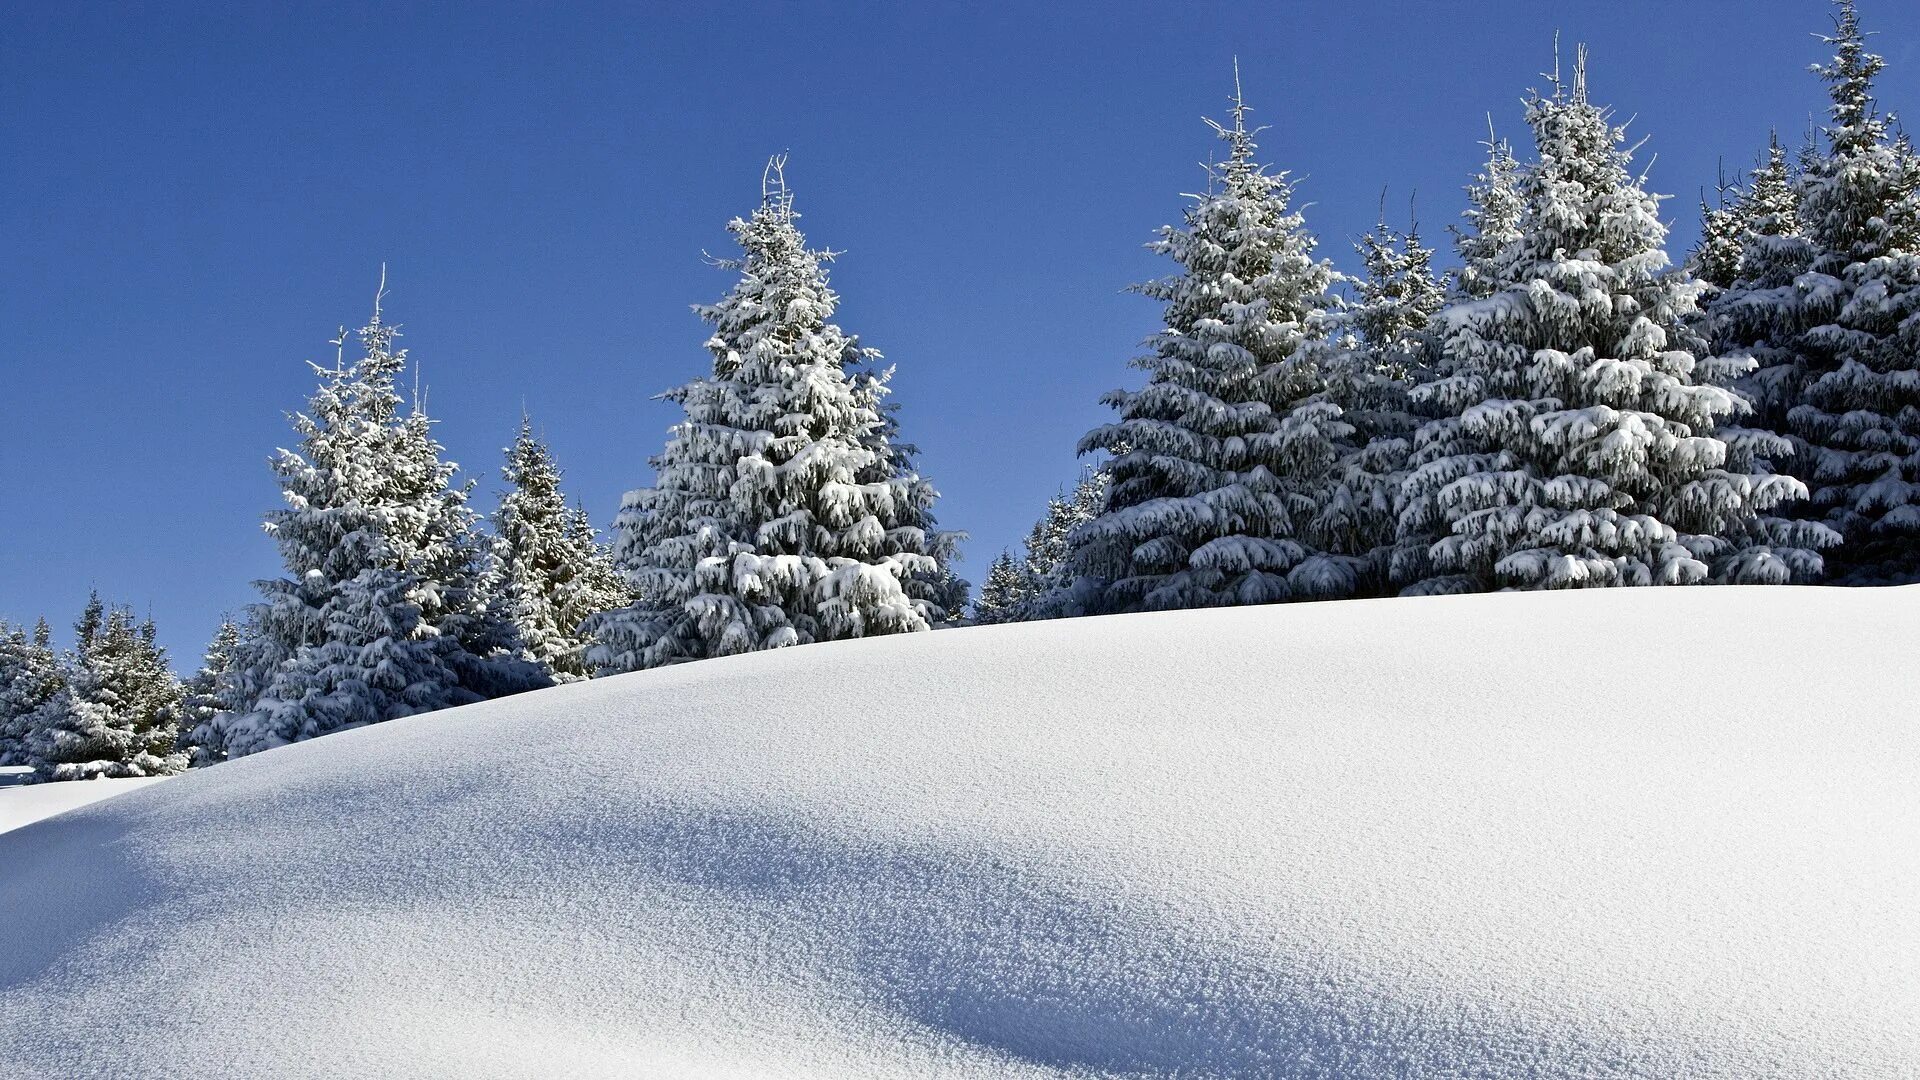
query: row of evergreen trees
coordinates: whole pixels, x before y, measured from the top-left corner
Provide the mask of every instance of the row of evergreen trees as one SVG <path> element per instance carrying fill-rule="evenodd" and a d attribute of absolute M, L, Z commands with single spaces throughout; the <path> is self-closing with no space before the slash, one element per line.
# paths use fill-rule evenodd
<path fill-rule="evenodd" d="M 778 158 L 765 173 L 760 209 L 729 226 L 742 246 L 737 283 L 718 304 L 695 309 L 713 325 L 708 374 L 666 394 L 688 413 L 655 462 L 656 486 L 627 494 L 611 551 L 599 542 L 587 513 L 566 503 L 554 457 L 525 418 L 502 471 L 509 487 L 485 531 L 420 402 L 400 393 L 407 360 L 376 296 L 372 320 L 354 335 L 360 356 L 348 364 L 344 329 L 333 366 L 311 365 L 320 383 L 305 411 L 292 417 L 299 444 L 274 459 L 286 506 L 266 516 L 288 576 L 257 583 L 263 599 L 222 630 L 189 694 L 167 670 L 146 626 L 143 677 L 172 690 L 165 707 L 146 704 L 146 691 L 109 693 L 100 708 L 71 720 L 40 686 L 80 688 L 99 657 L 118 656 L 83 630 L 77 654 L 56 657 L 42 633 L 7 645 L 23 657 L 17 705 L 0 696 L 0 754 L 48 779 L 159 774 L 216 762 L 342 730 L 601 674 L 799 643 L 928 629 L 962 616 L 969 586 L 949 569 L 959 534 L 935 528 L 933 487 L 913 469 L 914 447 L 901 441 L 880 357 L 830 321 L 838 300 L 826 281 L 831 254 L 806 248 Z M 106 628 L 119 635 L 124 613 L 114 612 Z"/>
<path fill-rule="evenodd" d="M 633 599 L 582 509 L 566 504 L 553 456 L 525 418 L 502 471 L 508 483 L 488 535 L 466 503 L 472 484 L 458 484 L 418 400 L 409 410 L 398 386 L 407 361 L 376 297 L 373 319 L 357 333 L 361 358 L 312 368 L 320 381 L 306 411 L 292 416 L 300 447 L 274 459 L 287 505 L 267 516 L 266 529 L 280 548 L 290 576 L 257 583 L 263 597 L 240 622 L 224 621 L 198 674 L 184 684 L 168 669 L 150 620 L 136 627 L 128 611 L 91 602 L 77 627 L 75 650 L 56 654 L 44 619 L 32 632 L 0 626 L 0 764 L 29 764 L 44 780 L 165 774 L 344 729 L 591 675 L 580 626 L 587 617 Z"/>
<path fill-rule="evenodd" d="M 1462 266 L 1442 277 L 1419 233 L 1380 226 L 1358 243 L 1364 275 L 1349 279 L 1317 255 L 1286 174 L 1262 166 L 1239 87 L 1208 190 L 1152 246 L 1180 269 L 1137 290 L 1164 304 L 1164 328 L 1148 341 L 1143 388 L 1108 395 L 1117 417 L 1080 441 L 1098 463 L 1036 523 L 1023 555 L 996 558 L 971 613 L 975 622 L 1322 598 L 1613 585 L 1913 580 L 1920 570 L 1920 159 L 1874 107 L 1872 56 L 1850 0 L 1840 0 L 1826 140 L 1791 165 L 1776 143 L 1748 183 L 1707 211 L 1701 243 L 1684 267 L 1669 267 L 1666 226 L 1606 109 L 1589 99 L 1585 58 L 1525 106 L 1534 152 L 1525 161 L 1492 135 L 1455 243 Z M 816 641 L 924 630 L 959 620 L 969 587 L 950 568 L 959 535 L 936 527 L 935 493 L 900 434 L 886 367 L 836 322 L 828 252 L 808 248 L 777 157 L 763 175 L 760 207 L 728 225 L 741 247 L 733 288 L 699 313 L 712 327 L 704 374 L 665 395 L 685 412 L 654 461 L 655 484 L 625 496 L 609 551 L 560 490 L 560 470 L 525 418 L 503 470 L 510 487 L 485 531 L 421 404 L 400 394 L 406 359 L 377 299 L 354 362 L 313 367 L 319 387 L 294 424 L 300 443 L 274 461 L 287 505 L 267 517 L 288 575 L 259 584 L 263 600 L 221 631 L 200 674 L 184 686 L 168 672 L 150 625 L 92 603 L 72 654 L 55 654 L 45 631 L 0 627 L 0 754 L 52 779 L 168 772 L 372 723 L 586 677 Z"/>
<path fill-rule="evenodd" d="M 1462 267 L 1442 279 L 1418 233 L 1379 228 L 1358 244 L 1365 276 L 1346 278 L 1316 256 L 1285 175 L 1260 167 L 1242 98 L 1217 132 L 1229 148 L 1206 193 L 1152 246 L 1181 269 L 1138 290 L 1165 303 L 1165 328 L 1148 342 L 1146 387 L 1107 396 L 1119 416 L 1084 437 L 1081 452 L 1103 455 L 1104 502 L 1071 532 L 1063 554 L 1050 536 L 1065 504 L 1056 499 L 1020 559 L 998 559 L 975 608 L 980 621 L 1339 597 L 1641 584 L 1831 582 L 1865 584 L 1920 579 L 1920 158 L 1877 112 L 1871 87 L 1882 61 L 1868 52 L 1852 0 L 1839 3 L 1832 63 L 1816 68 L 1832 92 L 1831 125 L 1793 171 L 1776 142 L 1746 186 L 1707 212 L 1701 243 L 1685 266 L 1670 268 L 1658 203 L 1632 168 L 1622 129 L 1589 97 L 1584 49 L 1569 79 L 1526 102 L 1532 159 L 1493 137 L 1455 243 Z"/>
<path fill-rule="evenodd" d="M 50 629 L 43 618 L 31 631 L 0 622 L 0 764 L 30 764 L 45 778 L 61 780 L 161 774 L 183 770 L 189 758 L 177 740 L 183 721 L 205 705 L 213 680 L 207 671 L 185 684 L 170 670 L 152 619 L 137 622 L 129 608 L 105 605 L 94 593 L 75 626 L 75 648 L 59 653 L 50 644 Z"/>

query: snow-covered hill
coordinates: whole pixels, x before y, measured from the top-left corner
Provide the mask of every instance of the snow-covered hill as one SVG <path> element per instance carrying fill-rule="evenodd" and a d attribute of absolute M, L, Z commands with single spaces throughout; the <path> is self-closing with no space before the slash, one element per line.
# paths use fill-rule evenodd
<path fill-rule="evenodd" d="M 1920 591 L 1705 588 L 1302 605 L 972 629 L 788 650 L 582 684 L 329 737 L 155 785 L 0 835 L 0 1036 L 10 1076 L 1053 1076 L 1113 1073 L 1245 1076 L 1915 1076 L 1920 1068 L 1920 739 L 1915 703 Z"/>

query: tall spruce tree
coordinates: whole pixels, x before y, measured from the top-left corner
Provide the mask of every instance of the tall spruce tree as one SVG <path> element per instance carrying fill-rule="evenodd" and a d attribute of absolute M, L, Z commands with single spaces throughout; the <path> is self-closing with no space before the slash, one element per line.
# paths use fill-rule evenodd
<path fill-rule="evenodd" d="M 1714 308 L 1716 332 L 1752 353 L 1761 367 L 1749 381 L 1762 424 L 1792 439 L 1793 466 L 1811 487 L 1810 513 L 1846 537 L 1830 557 L 1835 580 L 1853 583 L 1920 580 L 1920 159 L 1878 112 L 1872 86 L 1884 62 L 1869 50 L 1852 0 L 1839 0 L 1832 62 L 1814 69 L 1829 85 L 1831 104 L 1825 151 L 1809 153 L 1788 197 L 1784 156 L 1776 147 L 1766 170 L 1755 179 L 1755 202 L 1765 198 L 1743 252 L 1741 279 Z"/>
<path fill-rule="evenodd" d="M 743 256 L 723 264 L 741 275 L 725 298 L 696 312 L 713 325 L 711 373 L 664 395 L 686 411 L 655 464 L 656 486 L 628 493 L 616 523 L 614 556 L 642 601 L 592 619 L 593 661 L 602 671 L 617 672 L 816 641 L 925 630 L 947 617 L 937 600 L 954 592 L 948 567 L 958 535 L 933 528 L 933 485 L 915 472 L 886 399 L 890 372 L 872 367 L 878 356 L 831 321 L 838 302 L 824 268 L 833 253 L 807 249 L 784 177 L 784 158 L 774 158 L 763 176 L 762 203 L 749 218 L 729 223 Z"/>
<path fill-rule="evenodd" d="M 1437 371 L 1412 396 L 1435 417 L 1418 434 L 1399 522 L 1402 542 L 1397 565 L 1409 592 L 1739 581 L 1782 581 L 1818 572 L 1819 556 L 1808 548 L 1757 542 L 1758 512 L 1805 493 L 1798 481 L 1761 470 L 1750 446 L 1733 446 L 1713 434 L 1716 423 L 1741 411 L 1745 403 L 1725 384 L 1752 364 L 1703 356 L 1705 344 L 1690 328 L 1701 284 L 1683 274 L 1668 273 L 1658 202 L 1629 170 L 1623 134 L 1588 97 L 1583 47 L 1569 88 L 1556 79 L 1552 97 L 1532 96 L 1526 109 L 1539 157 L 1518 183 L 1524 206 L 1517 240 L 1506 245 L 1488 268 L 1499 287 L 1486 298 L 1460 300 L 1437 315 Z"/>
<path fill-rule="evenodd" d="M 31 631 L 0 621 L 0 765 L 26 765 L 26 738 L 34 717 L 64 686 L 66 677 L 58 655 L 51 645 L 49 626 L 42 617 Z"/>
<path fill-rule="evenodd" d="M 288 507 L 269 514 L 266 527 L 279 546 L 290 577 L 257 583 L 265 600 L 251 608 L 232 674 L 218 690 L 226 710 L 214 720 L 219 744 L 234 757 L 345 729 L 532 689 L 549 683 L 538 667 L 512 656 L 518 640 L 482 587 L 483 550 L 464 486 L 452 484 L 458 466 L 444 460 L 419 401 L 407 412 L 397 382 L 406 365 L 405 352 L 394 348 L 397 328 L 383 321 L 377 298 L 373 318 L 358 334 L 364 355 L 352 365 L 311 366 L 321 382 L 306 413 L 293 416 L 301 450 L 281 452 L 275 462 Z"/>
<path fill-rule="evenodd" d="M 1268 172 L 1254 157 L 1257 149 L 1236 75 L 1231 125 L 1208 122 L 1229 147 L 1226 163 L 1209 167 L 1210 193 L 1193 197 L 1181 227 L 1165 227 L 1151 249 L 1176 261 L 1180 273 L 1136 288 L 1164 305 L 1164 329 L 1148 340 L 1151 352 L 1133 362 L 1149 374 L 1144 389 L 1113 391 L 1104 399 L 1120 416 L 1081 439 L 1081 453 L 1106 452 L 1109 487 L 1101 514 L 1074 531 L 1072 570 L 1077 582 L 1058 607 L 1067 614 L 1268 603 L 1318 591 L 1321 578 L 1307 562 L 1313 554 L 1298 538 L 1320 501 L 1347 428 L 1336 405 L 1326 400 L 1318 358 L 1331 330 L 1337 274 L 1314 254 L 1315 243 L 1292 203 L 1288 174 Z"/>
<path fill-rule="evenodd" d="M 502 469 L 508 486 L 494 515 L 490 592 L 497 597 L 518 633 L 522 657 L 545 668 L 557 682 L 588 678 L 593 671 L 584 654 L 591 640 L 580 629 L 590 617 L 631 604 L 635 599 L 597 538 L 586 512 L 568 506 L 560 487 L 561 473 L 547 444 L 534 433 L 531 420 L 525 417 Z"/>
<path fill-rule="evenodd" d="M 95 593 L 76 626 L 76 647 L 63 685 L 33 715 L 25 741 L 25 761 L 42 781 L 166 775 L 184 770 L 187 757 L 176 749 L 182 697 L 180 684 L 167 665 L 151 621 L 138 625 L 125 607 L 105 608 Z"/>

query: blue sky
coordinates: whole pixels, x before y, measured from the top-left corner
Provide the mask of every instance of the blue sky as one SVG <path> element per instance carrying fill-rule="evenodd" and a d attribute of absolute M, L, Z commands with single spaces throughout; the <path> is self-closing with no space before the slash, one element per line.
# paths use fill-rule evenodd
<path fill-rule="evenodd" d="M 501 453 L 525 404 L 552 441 L 573 493 L 605 524 L 625 489 L 643 484 L 675 411 L 650 397 L 702 370 L 704 329 L 687 307 L 720 296 L 730 280 L 701 259 L 728 250 L 725 221 L 752 208 L 765 156 L 784 149 L 810 240 L 846 252 L 834 269 L 842 325 L 895 361 L 904 428 L 943 494 L 942 522 L 973 534 L 961 572 L 978 581 L 996 550 L 1018 542 L 1050 493 L 1075 476 L 1074 441 L 1105 415 L 1098 395 L 1138 378 L 1125 364 L 1156 325 L 1156 305 L 1122 290 L 1167 268 L 1141 247 L 1197 187 L 1237 53 L 1268 161 L 1294 171 L 1324 253 L 1352 268 L 1350 241 L 1374 222 L 1383 185 L 1396 220 L 1416 189 L 1423 232 L 1442 241 L 1492 114 L 1499 131 L 1522 140 L 1519 99 L 1551 67 L 1553 34 L 1591 43 L 1591 89 L 1648 139 L 1653 189 L 1669 193 L 1677 257 L 1695 234 L 1695 201 L 1721 158 L 1737 169 L 1777 126 L 1794 142 L 1826 99 L 1810 74 L 1829 12 L 1820 2 L 1187 4 L 255 5 L 244 11 L 29 2 L 12 7 L 0 55 L 0 616 L 70 623 L 90 587 L 155 616 L 179 666 L 189 669 L 221 613 L 253 600 L 252 579 L 281 572 L 259 517 L 279 501 L 267 457 L 291 438 L 283 413 L 302 406 L 336 326 L 364 322 L 382 261 L 390 271 L 389 311 L 423 370 L 441 437 L 492 508 Z M 1920 4 L 1861 0 L 1889 68 L 1880 85 L 1886 108 L 1920 108 Z"/>

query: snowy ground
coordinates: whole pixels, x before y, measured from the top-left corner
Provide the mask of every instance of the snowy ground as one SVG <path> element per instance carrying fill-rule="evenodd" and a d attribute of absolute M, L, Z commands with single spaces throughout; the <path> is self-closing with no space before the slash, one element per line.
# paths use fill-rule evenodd
<path fill-rule="evenodd" d="M 0 836 L 0 909 L 15 940 L 0 948 L 0 1038 L 12 1076 L 485 1076 L 1375 1076 L 1913 1077 L 1920 1067 L 1920 732 L 1912 709 L 1920 591 L 1699 588 L 1302 605 L 963 630 L 783 651 L 577 685 L 331 737 L 181 777 Z"/>
<path fill-rule="evenodd" d="M 108 779 L 80 782 L 29 785 L 20 782 L 21 775 L 31 771 L 22 767 L 0 766 L 0 834 L 45 818 L 156 782 L 158 778 Z"/>

